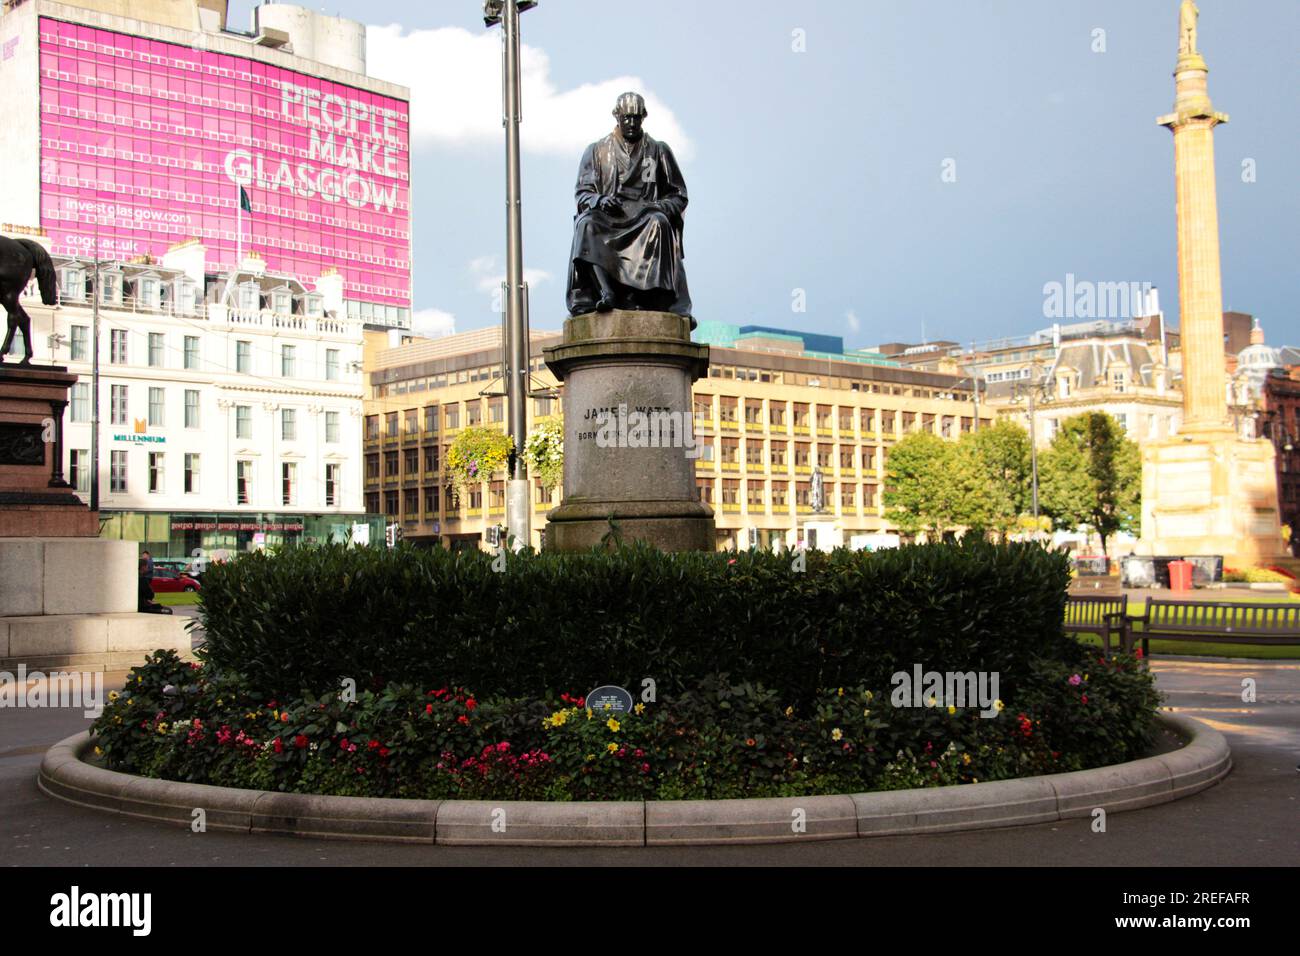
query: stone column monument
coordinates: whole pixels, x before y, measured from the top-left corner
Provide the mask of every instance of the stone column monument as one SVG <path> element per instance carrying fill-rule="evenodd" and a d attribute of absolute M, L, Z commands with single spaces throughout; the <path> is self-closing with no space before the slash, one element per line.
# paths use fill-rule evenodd
<path fill-rule="evenodd" d="M 640 94 L 624 93 L 615 106 L 616 129 L 584 152 L 575 189 L 577 205 L 567 295 L 570 318 L 565 321 L 562 344 L 544 350 L 548 367 L 564 384 L 565 454 L 562 504 L 548 515 L 547 548 L 572 552 L 615 541 L 645 540 L 665 550 L 714 550 L 716 537 L 712 509 L 697 499 L 694 463 L 700 451 L 693 434 L 692 382 L 708 372 L 709 347 L 690 341 L 694 324 L 683 262 L 683 215 L 688 201 L 684 179 L 669 147 L 641 132 L 647 110 Z"/>
<path fill-rule="evenodd" d="M 1179 53 L 1174 74 L 1176 89 L 1174 112 L 1156 120 L 1174 134 L 1177 238 L 1184 412 L 1179 436 L 1143 446 L 1142 553 L 1164 555 L 1221 554 L 1229 565 L 1247 565 L 1282 553 L 1273 447 L 1268 441 L 1239 439 L 1227 414 L 1219 239 L 1212 130 L 1230 117 L 1213 109 L 1207 87 L 1208 66 L 1197 48 L 1197 8 L 1193 0 L 1182 0 L 1179 21 Z"/>

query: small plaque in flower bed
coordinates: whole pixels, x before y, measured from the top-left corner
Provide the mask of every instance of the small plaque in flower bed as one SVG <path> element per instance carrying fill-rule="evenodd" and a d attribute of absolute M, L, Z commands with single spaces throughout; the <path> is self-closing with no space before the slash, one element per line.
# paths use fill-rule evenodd
<path fill-rule="evenodd" d="M 615 685 L 604 685 L 591 691 L 586 697 L 586 706 L 596 713 L 607 710 L 612 713 L 625 714 L 631 712 L 633 705 L 633 699 L 630 691 Z"/>

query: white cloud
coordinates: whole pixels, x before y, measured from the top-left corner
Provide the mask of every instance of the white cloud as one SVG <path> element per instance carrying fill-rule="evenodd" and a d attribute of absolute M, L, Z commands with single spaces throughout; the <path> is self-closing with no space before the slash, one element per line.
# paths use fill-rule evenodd
<path fill-rule="evenodd" d="M 479 290 L 486 292 L 495 292 L 505 281 L 505 270 L 498 267 L 496 256 L 479 256 L 469 263 L 470 272 L 475 276 Z M 546 270 L 524 268 L 524 280 L 531 288 L 549 280 L 551 276 Z"/>
<path fill-rule="evenodd" d="M 454 314 L 435 308 L 427 308 L 414 311 L 412 315 L 412 332 L 417 335 L 436 338 L 454 334 L 455 330 L 455 318 Z"/>
<path fill-rule="evenodd" d="M 367 66 L 372 75 L 411 88 L 412 146 L 490 144 L 499 146 L 503 142 L 500 29 L 471 32 L 460 27 L 405 32 L 399 24 L 367 27 Z M 614 128 L 610 112 L 619 94 L 633 89 L 645 97 L 649 114 L 645 128 L 650 135 L 669 144 L 681 159 L 690 159 L 693 146 L 670 109 L 636 76 L 617 76 L 560 91 L 549 77 L 549 58 L 543 50 L 523 44 L 521 48 L 522 116 L 521 147 L 528 152 L 578 157 L 582 149 Z"/>
<path fill-rule="evenodd" d="M 861 323 L 854 310 L 851 309 L 846 312 L 845 317 L 849 330 L 853 333 L 859 332 L 861 327 Z"/>

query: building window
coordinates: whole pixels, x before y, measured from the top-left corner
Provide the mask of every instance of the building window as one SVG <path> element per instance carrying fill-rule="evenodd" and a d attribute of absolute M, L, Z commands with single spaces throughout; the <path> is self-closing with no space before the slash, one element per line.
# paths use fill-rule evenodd
<path fill-rule="evenodd" d="M 184 336 L 184 368 L 188 370 L 197 370 L 199 367 L 199 336 Z"/>
<path fill-rule="evenodd" d="M 70 329 L 71 336 L 70 343 L 70 361 L 88 361 L 90 357 L 89 352 L 90 338 L 88 326 L 73 325 Z"/>
<path fill-rule="evenodd" d="M 405 490 L 403 495 L 404 501 L 404 519 L 407 521 L 418 521 L 419 517 L 419 490 L 413 488 Z"/>
<path fill-rule="evenodd" d="M 281 346 L 281 376 L 288 378 L 294 377 L 296 373 L 296 346 L 286 344 Z"/>
<path fill-rule="evenodd" d="M 404 476 L 413 478 L 419 476 L 419 455 L 417 449 L 411 448 L 404 451 Z"/>
<path fill-rule="evenodd" d="M 73 385 L 71 390 L 70 419 L 73 423 L 84 423 L 90 421 L 91 409 L 90 384 L 78 382 Z"/>
<path fill-rule="evenodd" d="M 126 330 L 112 329 L 110 333 L 110 363 L 115 364 L 126 364 L 128 360 L 128 343 Z"/>
<path fill-rule="evenodd" d="M 293 462 L 282 462 L 282 488 L 281 501 L 282 505 L 295 505 L 297 500 L 297 464 Z"/>
<path fill-rule="evenodd" d="M 366 440 L 377 440 L 379 437 L 379 423 L 377 415 L 368 415 L 365 419 L 365 436 Z"/>
<path fill-rule="evenodd" d="M 325 468 L 325 506 L 330 507 L 335 507 L 339 505 L 339 479 L 341 466 L 336 463 L 326 463 Z"/>
<path fill-rule="evenodd" d="M 89 451 L 75 449 L 70 451 L 69 466 L 69 481 L 77 492 L 88 493 L 90 489 L 90 464 Z"/>
<path fill-rule="evenodd" d="M 410 409 L 405 411 L 403 425 L 405 434 L 414 436 L 419 433 L 419 413 L 418 409 Z"/>
<path fill-rule="evenodd" d="M 236 437 L 240 439 L 252 439 L 252 413 L 251 406 L 241 405 L 235 406 L 236 418 Z"/>
<path fill-rule="evenodd" d="M 164 353 L 165 347 L 165 335 L 162 333 L 151 333 L 148 334 L 148 365 L 151 367 L 162 367 L 165 363 Z"/>
<path fill-rule="evenodd" d="M 459 429 L 459 405 L 456 404 L 444 406 L 445 423 L 447 430 Z"/>
<path fill-rule="evenodd" d="M 493 423 L 498 423 L 503 421 L 504 412 L 503 399 L 499 398 L 494 398 L 489 401 L 489 421 Z"/>
<path fill-rule="evenodd" d="M 149 387 L 148 421 L 149 427 L 162 427 L 165 423 L 165 390 L 160 387 Z"/>
<path fill-rule="evenodd" d="M 390 412 L 385 414 L 385 436 L 389 438 L 396 438 L 399 434 L 399 424 L 398 413 L 394 412 Z"/>
<path fill-rule="evenodd" d="M 467 427 L 475 426 L 481 423 L 481 418 L 482 414 L 481 403 L 479 400 L 473 400 L 466 403 L 466 423 Z"/>
<path fill-rule="evenodd" d="M 339 360 L 340 352 L 336 349 L 326 349 L 325 355 L 326 359 L 325 364 L 325 379 L 331 381 L 337 381 L 339 378 Z"/>
<path fill-rule="evenodd" d="M 439 468 L 439 449 L 437 445 L 428 446 L 423 449 L 424 455 L 424 470 L 429 473 L 437 472 Z"/>
<path fill-rule="evenodd" d="M 126 385 L 111 385 L 110 414 L 110 424 L 123 425 L 127 424 L 128 414 L 128 394 Z"/>
<path fill-rule="evenodd" d="M 196 453 L 185 453 L 184 458 L 184 492 L 188 494 L 198 493 L 200 488 L 200 455 Z"/>
<path fill-rule="evenodd" d="M 325 411 L 325 441 L 328 443 L 338 443 L 340 439 L 340 420 L 338 411 Z"/>
<path fill-rule="evenodd" d="M 200 428 L 199 399 L 199 390 L 186 389 L 184 393 L 185 404 L 184 421 L 185 428 Z"/>
<path fill-rule="evenodd" d="M 711 505 L 713 502 L 713 483 L 712 479 L 704 478 L 697 478 L 697 487 L 699 494 L 700 501 Z"/>
<path fill-rule="evenodd" d="M 379 466 L 379 455 L 371 454 L 365 456 L 365 479 L 378 479 L 380 475 Z"/>
<path fill-rule="evenodd" d="M 253 462 L 249 460 L 237 460 L 236 475 L 236 503 L 245 505 L 250 504 L 253 484 Z"/>
<path fill-rule="evenodd" d="M 296 441 L 296 409 L 292 408 L 281 408 L 281 437 L 283 441 Z"/>
<path fill-rule="evenodd" d="M 159 452 L 150 452 L 148 456 L 148 489 L 150 494 L 161 494 L 164 490 L 164 454 Z"/>
<path fill-rule="evenodd" d="M 397 451 L 391 451 L 384 454 L 384 469 L 386 478 L 394 478 L 399 476 L 399 460 Z"/>
<path fill-rule="evenodd" d="M 769 424 L 775 426 L 784 427 L 785 423 L 785 414 L 786 410 L 784 402 L 769 402 Z"/>
<path fill-rule="evenodd" d="M 439 421 L 438 406 L 426 406 L 424 409 L 424 431 L 430 433 L 437 433 L 439 429 Z"/>
<path fill-rule="evenodd" d="M 251 342 L 243 340 L 236 340 L 236 372 L 242 374 L 247 374 L 251 373 Z"/>
<path fill-rule="evenodd" d="M 398 514 L 398 495 L 396 491 L 388 491 L 384 493 L 384 514 L 391 517 L 396 517 Z"/>
<path fill-rule="evenodd" d="M 127 493 L 127 450 L 112 450 L 110 460 L 110 493 Z"/>

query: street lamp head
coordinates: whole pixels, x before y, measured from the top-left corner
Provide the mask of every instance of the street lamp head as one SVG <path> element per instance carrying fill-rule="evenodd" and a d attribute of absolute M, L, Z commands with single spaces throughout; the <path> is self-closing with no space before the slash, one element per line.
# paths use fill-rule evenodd
<path fill-rule="evenodd" d="M 484 0 L 483 9 L 484 22 L 486 27 L 493 27 L 501 22 L 506 0 Z M 538 0 L 517 0 L 516 5 L 518 12 L 522 13 L 536 6 Z"/>

